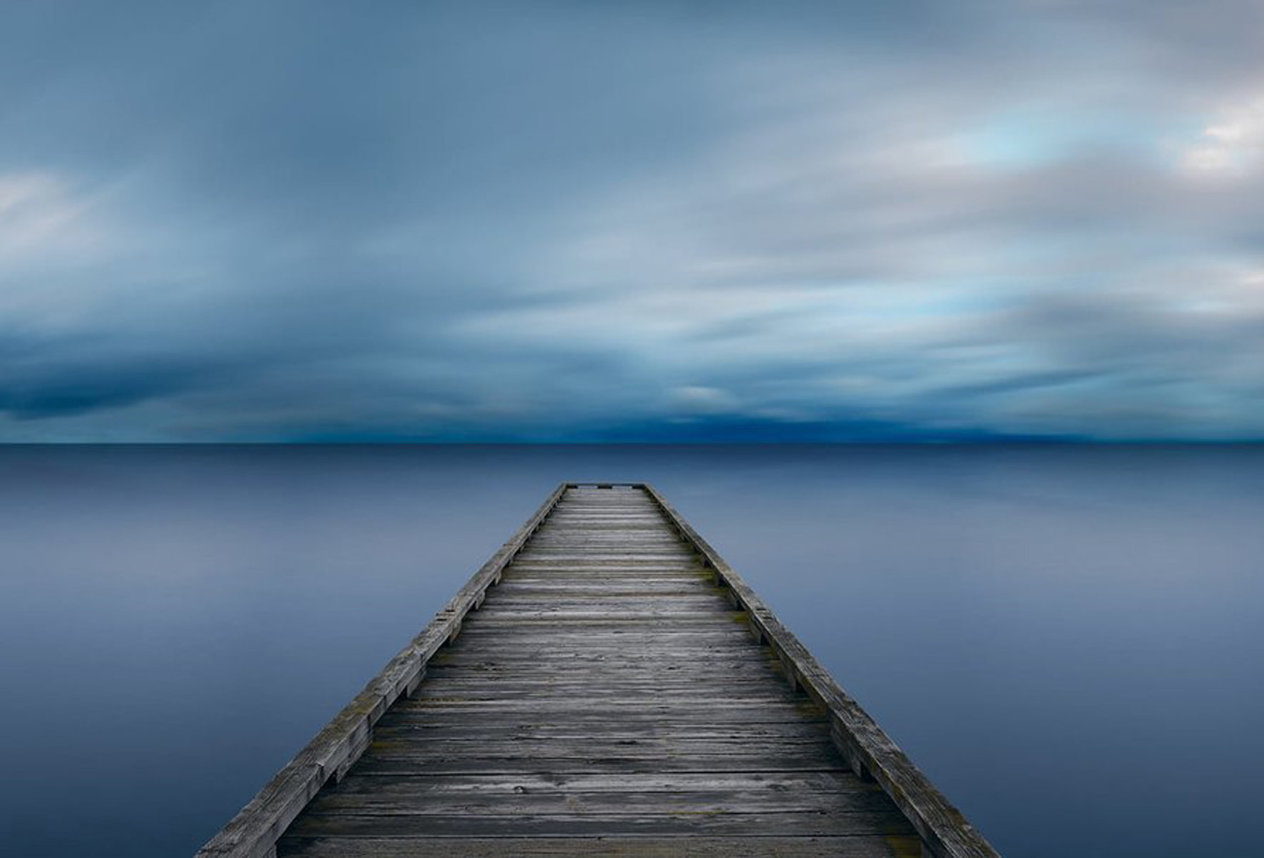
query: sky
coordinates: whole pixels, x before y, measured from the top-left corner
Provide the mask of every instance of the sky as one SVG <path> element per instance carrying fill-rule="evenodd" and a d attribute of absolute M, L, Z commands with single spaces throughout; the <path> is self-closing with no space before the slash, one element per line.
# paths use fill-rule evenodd
<path fill-rule="evenodd" d="M 1264 4 L 1254 0 L 1074 2 L 579 2 L 65 2 L 14 0 L 0 4 L 0 441 L 818 441 L 1048 438 L 1103 441 L 1264 439 Z"/>

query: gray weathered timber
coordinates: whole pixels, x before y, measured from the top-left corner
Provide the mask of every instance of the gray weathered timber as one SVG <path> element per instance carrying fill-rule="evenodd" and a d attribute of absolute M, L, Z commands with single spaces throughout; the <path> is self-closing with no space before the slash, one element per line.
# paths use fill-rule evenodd
<path fill-rule="evenodd" d="M 198 856 L 408 856 L 611 855 L 920 856 L 982 858 L 996 854 L 687 523 L 649 486 L 564 484 L 403 651 L 200 852 Z"/>

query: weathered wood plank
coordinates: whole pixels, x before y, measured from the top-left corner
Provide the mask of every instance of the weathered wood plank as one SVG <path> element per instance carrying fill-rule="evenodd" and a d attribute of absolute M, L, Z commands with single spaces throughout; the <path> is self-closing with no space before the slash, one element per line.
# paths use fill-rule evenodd
<path fill-rule="evenodd" d="M 518 750 L 525 754 L 543 753 L 553 754 L 575 747 L 618 752 L 656 748 L 664 754 L 718 751 L 735 743 L 760 742 L 762 751 L 770 754 L 802 744 L 831 748 L 825 722 L 743 723 L 739 721 L 713 725 L 684 721 L 677 724 L 629 722 L 605 726 L 588 724 L 538 723 L 524 720 L 496 723 L 488 719 L 484 733 L 470 725 L 447 725 L 443 730 L 428 729 L 421 725 L 393 722 L 374 734 L 371 746 L 374 753 L 384 753 L 393 746 L 402 753 L 410 743 L 418 749 L 430 744 L 430 751 L 457 749 L 460 742 L 484 742 L 489 750 L 499 743 L 518 744 Z M 830 752 L 824 759 L 836 768 L 841 768 L 836 752 Z"/>
<path fill-rule="evenodd" d="M 561 740 L 525 739 L 515 734 L 450 736 L 446 738 L 420 731 L 392 736 L 375 736 L 368 753 L 356 763 L 355 773 L 372 765 L 374 761 L 388 759 L 418 761 L 478 757 L 516 758 L 535 771 L 535 761 L 547 758 L 586 759 L 595 760 L 651 759 L 683 761 L 726 756 L 736 756 L 751 761 L 750 770 L 761 770 L 760 766 L 810 753 L 814 755 L 816 766 L 840 770 L 833 746 L 820 730 L 797 736 L 756 737 L 745 731 L 713 732 L 705 736 L 657 735 L 621 736 L 617 734 L 594 738 L 588 735 L 565 736 Z"/>
<path fill-rule="evenodd" d="M 517 648 L 494 651 L 487 649 L 477 651 L 455 648 L 440 651 L 429 662 L 427 675 L 432 678 L 477 676 L 481 672 L 504 673 L 539 673 L 556 676 L 559 661 L 576 670 L 593 669 L 614 671 L 631 679 L 644 674 L 652 676 L 682 672 L 695 672 L 710 676 L 726 677 L 748 671 L 763 674 L 778 662 L 771 657 L 754 660 L 749 658 L 749 645 L 734 646 L 691 653 L 676 653 L 673 659 L 668 654 L 634 653 L 619 651 L 605 653 L 574 649 L 568 650 L 554 647 Z"/>
<path fill-rule="evenodd" d="M 459 792 L 418 789 L 414 778 L 396 780 L 378 777 L 369 779 L 365 791 L 345 791 L 339 788 L 321 792 L 307 807 L 311 814 L 357 814 L 381 816 L 472 817 L 489 820 L 550 815 L 623 816 L 669 816 L 675 814 L 755 814 L 792 813 L 893 815 L 906 827 L 908 822 L 891 807 L 889 799 L 880 792 L 832 791 L 795 788 L 785 791 L 731 787 L 711 789 L 588 792 L 546 787 L 534 791 L 526 787 L 502 793 Z"/>
<path fill-rule="evenodd" d="M 604 599 L 697 597 L 704 593 L 710 597 L 721 591 L 708 589 L 700 593 L 697 581 L 693 576 L 663 580 L 659 579 L 625 580 L 621 577 L 594 580 L 587 576 L 562 577 L 554 576 L 530 578 L 516 574 L 513 580 L 502 582 L 498 594 L 500 600 L 522 599 L 527 600 L 554 599 L 573 599 L 595 597 Z"/>
<path fill-rule="evenodd" d="M 665 617 L 691 618 L 708 622 L 726 621 L 735 622 L 741 612 L 729 609 L 721 604 L 714 594 L 704 594 L 706 601 L 693 601 L 687 598 L 677 600 L 654 597 L 638 597 L 634 599 L 572 599 L 549 605 L 531 604 L 521 600 L 499 601 L 486 607 L 481 622 L 488 626 L 494 618 L 503 618 L 510 621 L 534 618 L 589 620 L 600 622 L 616 621 L 629 616 L 648 618 Z"/>
<path fill-rule="evenodd" d="M 764 656 L 755 661 L 749 659 L 749 642 L 700 650 L 695 658 L 684 652 L 642 652 L 630 653 L 624 650 L 588 651 L 540 644 L 529 647 L 471 650 L 455 648 L 441 651 L 433 657 L 427 669 L 437 678 L 459 674 L 466 675 L 484 673 L 497 676 L 520 672 L 528 674 L 539 672 L 550 673 L 563 667 L 577 670 L 590 669 L 624 672 L 631 678 L 641 673 L 659 674 L 658 664 L 664 673 L 701 672 L 710 675 L 726 675 L 749 671 L 780 670 L 780 664 L 774 657 Z"/>
<path fill-rule="evenodd" d="M 908 821 L 893 808 L 885 812 L 799 811 L 748 813 L 686 810 L 637 814 L 581 812 L 498 816 L 483 815 L 365 814 L 341 812 L 327 814 L 303 813 L 294 823 L 290 835 L 298 837 L 328 836 L 409 837 L 569 836 L 684 835 L 704 836 L 718 834 L 731 836 L 902 835 L 913 833 Z"/>
<path fill-rule="evenodd" d="M 469 743 L 448 748 L 426 749 L 375 747 L 372 755 L 360 758 L 355 767 L 357 777 L 384 775 L 533 775 L 544 773 L 554 776 L 577 773 L 630 775 L 637 774 L 756 772 L 767 775 L 788 772 L 836 771 L 827 761 L 833 749 L 827 741 L 778 747 L 771 752 L 754 751 L 747 744 L 727 743 L 696 744 L 675 755 L 666 755 L 658 748 L 595 746 L 591 745 L 544 749 L 530 757 L 522 756 L 521 749 L 509 744 L 499 749 Z"/>
<path fill-rule="evenodd" d="M 554 775 L 539 774 L 455 776 L 447 775 L 411 776 L 396 775 L 354 776 L 324 791 L 310 806 L 327 811 L 334 805 L 364 808 L 400 806 L 391 812 L 435 814 L 446 806 L 438 802 L 496 803 L 502 813 L 523 795 L 536 804 L 554 802 L 569 804 L 564 810 L 576 810 L 568 803 L 577 798 L 614 805 L 608 812 L 630 812 L 633 806 L 643 807 L 656 802 L 667 802 L 677 807 L 700 804 L 730 804 L 730 812 L 764 812 L 776 808 L 879 811 L 892 807 L 879 787 L 842 776 L 838 771 L 771 773 L 757 772 L 702 773 L 692 772 L 614 775 L 604 774 Z M 742 811 L 736 806 L 750 804 Z"/>
<path fill-rule="evenodd" d="M 349 778 L 331 791 L 331 795 L 382 793 L 417 795 L 436 793 L 474 794 L 488 796 L 546 792 L 564 788 L 567 794 L 594 793 L 669 793 L 725 790 L 753 791 L 772 790 L 784 793 L 801 790 L 822 794 L 844 793 L 868 796 L 881 804 L 871 808 L 884 807 L 881 789 L 871 782 L 862 782 L 837 769 L 803 772 L 664 772 L 614 775 L 588 772 L 560 775 L 539 773 L 507 775 L 481 773 L 461 776 L 441 775 L 383 775 L 367 779 L 359 775 Z"/>
<path fill-rule="evenodd" d="M 744 721 L 734 718 L 722 724 L 714 724 L 703 718 L 680 718 L 675 720 L 653 717 L 622 719 L 615 723 L 578 719 L 549 722 L 521 719 L 495 719 L 484 715 L 475 724 L 468 718 L 456 723 L 426 725 L 426 721 L 394 720 L 375 732 L 375 741 L 399 740 L 418 744 L 485 740 L 489 745 L 496 741 L 518 741 L 524 754 L 544 745 L 589 740 L 605 742 L 607 746 L 624 746 L 661 741 L 663 747 L 688 748 L 690 742 L 673 740 L 674 734 L 687 733 L 695 741 L 717 741 L 721 740 L 774 742 L 801 741 L 816 743 L 827 721 Z"/>
<path fill-rule="evenodd" d="M 845 856 L 849 858 L 921 858 L 920 840 L 915 837 L 861 835 L 857 836 L 795 837 L 750 836 L 739 838 L 724 837 L 546 838 L 463 838 L 438 841 L 390 838 L 295 838 L 280 855 L 298 858 L 430 858 L 437 854 L 459 858 L 557 858 L 563 856 L 588 856 L 592 858 L 745 858 L 819 858 L 823 856 Z"/>
<path fill-rule="evenodd" d="M 677 700 L 714 709 L 726 705 L 725 700 L 741 701 L 766 700 L 782 702 L 796 702 L 801 699 L 780 684 L 769 682 L 768 672 L 762 669 L 738 672 L 726 681 L 721 681 L 709 673 L 701 671 L 686 672 L 678 676 L 657 676 L 647 673 L 641 680 L 621 672 L 588 668 L 571 671 L 569 676 L 563 678 L 547 671 L 526 669 L 506 675 L 493 683 L 457 676 L 455 671 L 428 670 L 429 683 L 423 683 L 413 695 L 410 704 L 400 704 L 409 708 L 423 706 L 425 700 L 479 700 L 508 702 L 525 700 L 529 702 L 544 699 L 583 700 L 587 703 L 645 697 L 668 702 Z"/>

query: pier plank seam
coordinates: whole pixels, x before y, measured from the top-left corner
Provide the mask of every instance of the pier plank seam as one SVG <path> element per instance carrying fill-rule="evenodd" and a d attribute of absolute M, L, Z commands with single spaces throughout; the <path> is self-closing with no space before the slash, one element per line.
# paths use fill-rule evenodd
<path fill-rule="evenodd" d="M 894 855 L 987 856 L 995 853 L 673 508 L 647 484 L 563 484 L 410 644 L 198 854 L 202 857 L 281 855 L 676 855 Z"/>

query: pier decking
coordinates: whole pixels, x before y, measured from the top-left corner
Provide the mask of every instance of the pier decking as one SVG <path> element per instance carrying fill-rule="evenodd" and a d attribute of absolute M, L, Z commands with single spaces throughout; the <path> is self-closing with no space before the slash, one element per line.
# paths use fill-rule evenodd
<path fill-rule="evenodd" d="M 557 855 L 941 856 L 982 858 L 996 854 L 690 526 L 649 485 L 562 485 L 418 637 L 197 855 L 212 856 L 472 856 Z"/>

